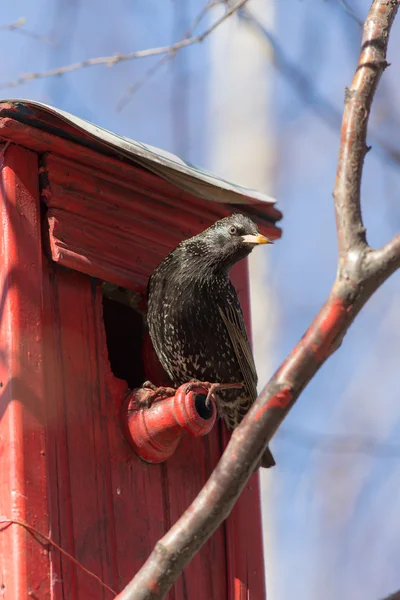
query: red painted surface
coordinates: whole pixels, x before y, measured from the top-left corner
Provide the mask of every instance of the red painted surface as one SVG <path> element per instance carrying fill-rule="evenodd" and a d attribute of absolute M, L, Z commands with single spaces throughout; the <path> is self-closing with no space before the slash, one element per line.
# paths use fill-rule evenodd
<path fill-rule="evenodd" d="M 45 532 L 49 531 L 49 520 L 47 496 L 48 486 L 46 471 L 46 447 L 45 443 L 46 415 L 44 386 L 43 337 L 41 329 L 43 292 L 42 281 L 42 256 L 40 234 L 39 194 L 37 174 L 37 155 L 11 144 L 5 151 L 1 172 L 1 217 L 0 221 L 2 250 L 0 266 L 0 387 L 0 515 L 26 521 Z M 13 524 L 0 532 L 0 581 L 1 597 L 8 600 L 31 598 L 50 599 L 50 564 L 48 550 L 23 528 Z"/>
<path fill-rule="evenodd" d="M 258 411 L 260 414 L 266 410 L 275 407 L 283 409 L 286 409 L 292 400 L 293 396 L 292 388 L 289 386 L 284 386 L 278 393 L 271 397 L 267 404 L 263 408 Z M 259 418 L 257 412 L 256 418 Z"/>
<path fill-rule="evenodd" d="M 144 398 L 149 395 L 148 390 L 139 389 L 130 391 L 125 399 L 121 416 L 122 426 L 128 441 L 137 455 L 143 460 L 150 463 L 160 463 L 165 461 L 174 454 L 183 435 L 187 433 L 194 437 L 207 435 L 212 429 L 216 420 L 216 406 L 213 398 L 209 397 L 210 409 L 210 415 L 206 420 L 199 413 L 196 407 L 196 395 L 207 396 L 207 389 L 199 385 L 186 393 L 187 383 L 178 388 L 174 396 L 154 402 L 150 408 L 139 408 L 137 404 L 143 402 Z"/>
<path fill-rule="evenodd" d="M 196 199 L 154 175 L 38 129 L 0 118 L 0 136 L 12 142 L 3 155 L 1 203 L 1 237 L 2 241 L 0 325 L 0 515 L 27 522 L 51 538 L 117 592 L 123 588 L 146 559 L 157 541 L 190 504 L 215 466 L 229 435 L 220 420 L 206 437 L 183 436 L 176 453 L 163 465 L 148 465 L 136 457 L 125 438 L 120 423 L 121 400 L 128 386 L 114 376 L 110 368 L 102 310 L 101 279 L 142 292 L 151 270 L 180 239 L 196 233 L 234 208 Z M 169 600 L 239 599 L 263 600 L 264 590 L 258 475 L 253 475 L 232 514 L 191 562 L 169 595 Z M 56 550 L 51 549 L 15 523 L 0 531 L 0 589 L 4 599 L 107 600 L 113 596 Z M 235 282 L 248 320 L 247 271 L 244 263 L 235 270 Z M 281 233 L 270 224 L 262 232 L 276 238 Z"/>
<path fill-rule="evenodd" d="M 176 193 L 176 188 L 167 182 L 136 167 L 131 167 L 129 171 L 124 170 L 118 175 L 104 170 L 96 171 L 53 154 L 47 154 L 42 161 L 41 171 L 44 183 L 42 197 L 48 208 L 47 215 L 51 256 L 57 263 L 141 292 L 145 290 L 149 275 L 165 255 L 183 239 L 200 231 L 216 220 L 232 213 L 234 209 L 225 205 L 203 201 L 185 192 Z M 264 223 L 263 233 L 274 238 L 281 232 L 275 227 Z"/>

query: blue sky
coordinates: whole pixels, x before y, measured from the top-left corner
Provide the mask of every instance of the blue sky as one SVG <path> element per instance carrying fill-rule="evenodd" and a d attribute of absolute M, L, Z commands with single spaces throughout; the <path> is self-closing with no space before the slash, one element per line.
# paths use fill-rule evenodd
<path fill-rule="evenodd" d="M 271 600 L 311 599 L 376 600 L 400 588 L 400 503 L 395 500 L 400 485 L 399 388 L 397 379 L 400 327 L 396 306 L 400 288 L 400 276 L 394 276 L 374 297 L 349 331 L 342 348 L 332 357 L 308 387 L 272 443 L 279 467 L 269 476 L 274 506 L 268 523 L 275 557 Z M 277 156 L 274 192 L 284 213 L 282 241 L 273 248 L 270 282 L 280 307 L 279 325 L 274 360 L 277 367 L 307 327 L 329 291 L 336 272 L 336 243 L 332 194 L 338 149 L 339 126 L 319 116 L 321 102 L 307 94 L 306 102 L 281 72 L 274 72 L 273 114 Z M 116 108 L 128 85 L 139 80 L 155 59 L 149 59 L 77 71 L 64 77 L 39 80 L 14 88 L 1 90 L 2 97 L 23 97 L 52 104 L 118 133 L 176 152 L 197 165 L 210 168 L 206 135 L 209 112 L 207 89 L 211 58 L 208 42 L 185 49 L 174 64 L 169 63 L 144 85 L 120 112 Z M 53 46 L 14 32 L 0 32 L 3 59 L 0 65 L 0 85 L 23 73 L 40 71 L 92 57 L 169 44 L 180 38 L 203 4 L 197 0 L 182 2 L 147 0 L 89 0 L 81 1 L 15 0 L 2 6 L 1 23 L 11 23 L 21 16 L 27 17 L 26 28 L 54 40 Z M 316 94 L 341 111 L 345 86 L 350 84 L 358 55 L 361 31 L 339 0 L 275 0 L 276 20 L 275 36 L 287 60 L 302 70 Z M 400 167 L 384 157 L 370 135 L 373 148 L 366 159 L 362 191 L 363 212 L 370 243 L 376 246 L 388 240 L 400 227 Z M 389 56 L 392 67 L 386 71 L 375 103 L 371 131 L 399 149 L 400 120 L 397 99 L 400 93 L 400 20 L 391 37 Z M 355 1 L 350 6 L 364 20 L 369 2 Z M 177 105 L 182 128 L 177 132 Z M 345 436 L 341 451 L 339 436 Z"/>

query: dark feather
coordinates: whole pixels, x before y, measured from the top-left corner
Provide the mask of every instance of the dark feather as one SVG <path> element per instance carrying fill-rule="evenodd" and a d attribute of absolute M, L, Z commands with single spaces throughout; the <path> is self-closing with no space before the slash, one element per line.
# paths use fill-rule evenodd
<path fill-rule="evenodd" d="M 227 331 L 239 365 L 250 401 L 254 401 L 257 396 L 257 385 L 258 379 L 255 365 L 244 321 L 241 307 L 234 289 L 233 290 L 234 294 L 230 295 L 229 301 L 223 306 L 219 306 L 219 311 Z"/>

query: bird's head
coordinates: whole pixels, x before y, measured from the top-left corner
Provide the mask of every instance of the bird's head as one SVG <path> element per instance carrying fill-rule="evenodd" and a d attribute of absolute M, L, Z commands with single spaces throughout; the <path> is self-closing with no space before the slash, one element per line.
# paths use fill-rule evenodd
<path fill-rule="evenodd" d="M 261 234 L 253 221 L 249 218 L 241 214 L 234 214 L 230 216 L 220 220 L 204 231 L 196 236 L 185 241 L 181 245 L 188 253 L 198 257 L 198 262 L 201 262 L 214 270 L 228 271 L 234 264 L 247 256 L 257 245 L 274 243 L 269 239 Z"/>

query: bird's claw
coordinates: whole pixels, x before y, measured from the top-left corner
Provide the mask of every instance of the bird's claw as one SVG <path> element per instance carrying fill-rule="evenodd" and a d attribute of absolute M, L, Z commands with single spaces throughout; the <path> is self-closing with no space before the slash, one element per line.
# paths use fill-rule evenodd
<path fill-rule="evenodd" d="M 207 396 L 205 402 L 206 406 L 209 407 L 211 398 L 215 391 L 219 390 L 228 389 L 236 389 L 244 387 L 243 382 L 233 383 L 218 383 L 204 382 L 196 380 L 192 380 L 185 388 L 185 393 L 187 393 L 194 388 L 199 386 L 203 387 L 207 389 Z"/>
<path fill-rule="evenodd" d="M 157 386 L 149 381 L 145 381 L 141 388 L 141 392 L 136 394 L 136 399 L 138 404 L 140 408 L 150 408 L 154 402 L 159 401 L 174 395 L 177 389 L 170 387 Z"/>
<path fill-rule="evenodd" d="M 175 395 L 176 389 L 171 387 L 156 386 L 151 381 L 145 381 L 139 390 L 136 391 L 135 395 L 135 399 L 138 409 L 146 408 L 150 408 L 153 403 Z M 205 403 L 208 408 L 211 402 L 211 398 L 215 391 L 227 389 L 237 389 L 244 386 L 243 382 L 234 383 L 218 383 L 204 382 L 197 380 L 192 380 L 185 386 L 185 395 L 197 387 L 204 387 L 207 391 Z"/>
<path fill-rule="evenodd" d="M 203 386 L 204 384 L 198 380 L 192 380 L 190 383 L 189 382 L 185 388 L 185 394 L 189 393 L 191 391 L 195 388 L 200 386 L 201 385 Z"/>

